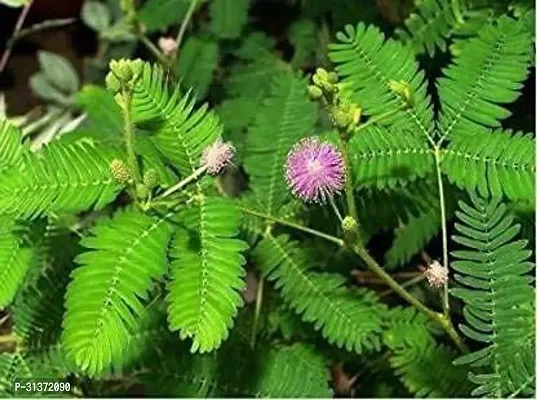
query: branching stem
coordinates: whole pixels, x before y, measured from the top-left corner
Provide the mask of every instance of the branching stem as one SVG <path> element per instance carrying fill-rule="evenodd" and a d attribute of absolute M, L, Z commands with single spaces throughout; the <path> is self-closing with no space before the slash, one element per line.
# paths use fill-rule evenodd
<path fill-rule="evenodd" d="M 357 212 L 356 207 L 354 195 L 352 175 L 351 170 L 351 166 L 350 157 L 348 149 L 348 140 L 344 139 L 340 134 L 341 142 L 341 150 L 344 162 L 346 175 L 345 180 L 345 188 L 348 212 L 348 214 L 358 222 Z"/>
<path fill-rule="evenodd" d="M 241 211 L 248 214 L 285 226 L 310 234 L 331 242 L 339 246 L 343 246 L 343 240 L 333 236 L 315 230 L 292 222 L 283 220 L 260 212 L 243 207 L 239 207 Z"/>

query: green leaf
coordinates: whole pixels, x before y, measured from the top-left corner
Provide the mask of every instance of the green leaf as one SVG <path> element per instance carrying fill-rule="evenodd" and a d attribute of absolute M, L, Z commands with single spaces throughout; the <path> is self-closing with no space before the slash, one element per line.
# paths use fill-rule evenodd
<path fill-rule="evenodd" d="M 287 235 L 282 235 L 275 237 L 269 234 L 256 247 L 253 254 L 256 264 L 266 278 L 274 283 L 276 288 L 281 290 L 281 296 L 304 321 L 314 323 L 314 328 L 321 331 L 323 336 L 330 343 L 347 350 L 359 353 L 373 349 L 378 350 L 380 345 L 379 336 L 381 329 L 381 316 L 383 312 L 383 307 L 374 294 L 366 289 L 352 290 L 345 288 L 345 278 L 337 274 L 312 272 L 308 270 L 312 263 L 305 252 L 300 248 L 298 243 L 291 241 Z"/>
<path fill-rule="evenodd" d="M 293 58 L 292 56 L 291 64 L 296 67 L 301 67 L 311 61 L 311 57 L 317 45 L 316 28 L 315 22 L 309 19 L 302 18 L 292 24 L 289 31 L 289 40 L 294 48 Z"/>
<path fill-rule="evenodd" d="M 243 27 L 247 22 L 248 16 L 249 0 L 212 0 L 210 4 L 210 10 L 209 10 L 211 17 L 210 29 L 219 39 L 234 39 L 239 37 Z"/>
<path fill-rule="evenodd" d="M 391 188 L 397 185 L 404 185 L 411 181 L 421 178 L 432 173 L 434 169 L 434 157 L 432 151 L 423 139 L 405 130 L 393 129 L 386 127 L 381 128 L 372 126 L 355 135 L 350 139 L 349 147 L 352 168 L 354 173 L 356 188 L 364 187 Z"/>
<path fill-rule="evenodd" d="M 116 158 L 121 158 L 120 154 L 114 147 L 98 145 L 88 140 L 80 140 L 73 143 L 54 142 L 46 147 L 38 154 L 25 154 L 20 167 L 12 167 L 0 176 L 0 214 L 9 214 L 13 216 L 24 218 L 34 218 L 44 213 L 51 212 L 76 212 L 91 209 L 98 209 L 103 207 L 114 199 L 120 188 L 113 180 L 109 171 L 109 163 Z"/>
<path fill-rule="evenodd" d="M 72 280 L 69 284 L 65 300 L 66 311 L 63 322 L 64 331 L 62 337 L 62 343 L 68 358 L 87 374 L 92 376 L 113 364 L 122 364 L 131 335 L 135 333 L 138 327 L 137 322 L 145 313 L 145 304 L 149 299 L 149 293 L 153 282 L 162 278 L 166 271 L 166 253 L 171 234 L 171 226 L 166 219 L 148 216 L 133 210 L 119 211 L 111 220 L 103 220 L 92 230 L 91 235 L 82 239 L 81 244 L 89 250 L 77 256 L 76 260 L 81 266 L 73 271 Z"/>
<path fill-rule="evenodd" d="M 31 263 L 34 251 L 25 234 L 25 226 L 17 224 L 7 217 L 2 217 L 0 221 L 0 309 L 3 309 L 11 303 L 14 298 L 26 275 Z"/>
<path fill-rule="evenodd" d="M 181 50 L 181 55 L 178 59 L 176 67 L 176 72 L 178 77 L 186 87 L 190 88 L 192 87 L 198 99 L 205 97 L 207 91 L 213 80 L 213 75 L 218 63 L 218 42 L 206 37 L 191 36 L 186 41 Z"/>
<path fill-rule="evenodd" d="M 317 110 L 314 104 L 308 100 L 305 80 L 291 73 L 278 75 L 273 81 L 270 93 L 263 103 L 252 125 L 249 129 L 244 160 L 244 166 L 250 177 L 250 186 L 262 201 L 265 213 L 274 216 L 278 209 L 290 199 L 290 193 L 284 179 L 283 166 L 287 155 L 292 146 L 302 138 L 311 134 L 317 119 Z"/>
<path fill-rule="evenodd" d="M 414 309 L 398 307 L 390 310 L 385 316 L 386 320 L 386 325 L 383 335 L 384 344 L 388 347 L 390 356 L 390 364 L 406 388 L 418 398 L 445 398 L 468 397 L 470 389 L 466 379 L 467 369 L 463 367 L 453 365 L 453 361 L 457 356 L 457 352 L 442 344 L 437 344 L 428 327 L 428 320 Z"/>
<path fill-rule="evenodd" d="M 507 131 L 478 131 L 473 133 L 467 132 L 453 135 L 452 139 L 444 153 L 442 169 L 449 179 L 460 187 L 470 191 L 476 190 L 482 197 L 500 197 L 504 196 L 511 200 L 520 200 L 534 203 L 535 195 L 535 141 L 532 134 L 514 133 Z"/>
<path fill-rule="evenodd" d="M 530 261 L 531 252 L 527 247 L 527 241 L 516 239 L 521 226 L 513 224 L 513 218 L 508 214 L 506 206 L 496 199 L 486 200 L 472 194 L 470 204 L 459 202 L 458 221 L 455 225 L 456 234 L 452 239 L 462 247 L 452 253 L 456 260 L 451 265 L 456 272 L 454 278 L 460 286 L 452 288 L 450 292 L 464 302 L 463 314 L 467 323 L 460 325 L 461 331 L 470 338 L 479 342 L 485 342 L 483 347 L 457 360 L 457 364 L 468 364 L 481 375 L 470 374 L 468 378 L 478 386 L 472 394 L 503 398 L 519 396 L 530 397 L 535 394 L 535 320 L 534 309 L 535 289 L 533 283 L 534 264 Z"/>
<path fill-rule="evenodd" d="M 112 17 L 110 12 L 108 8 L 104 4 L 97 1 L 85 1 L 82 8 L 81 15 L 83 22 L 94 30 L 98 32 L 104 31 L 110 27 Z"/>
<path fill-rule="evenodd" d="M 255 389 L 255 396 L 265 398 L 328 398 L 332 396 L 328 383 L 330 376 L 325 359 L 311 347 L 303 344 L 295 344 L 290 346 L 278 347 L 262 354 L 263 356 Z"/>
<path fill-rule="evenodd" d="M 81 106 L 91 122 L 95 125 L 98 130 L 104 132 L 106 136 L 110 136 L 111 138 L 119 141 L 123 127 L 121 111 L 112 94 L 104 88 L 93 85 L 86 85 L 77 93 L 76 98 L 77 104 Z"/>
<path fill-rule="evenodd" d="M 17 8 L 21 7 L 27 3 L 29 2 L 26 0 L 0 0 L 0 4 L 3 4 L 9 7 Z"/>
<path fill-rule="evenodd" d="M 394 116 L 384 120 L 382 124 L 396 124 L 398 129 L 403 127 L 407 128 L 409 133 L 424 141 L 431 136 L 434 128 L 433 119 L 433 113 L 424 72 L 419 70 L 412 50 L 391 39 L 386 40 L 384 34 L 376 27 L 360 23 L 355 27 L 346 24 L 345 32 L 339 32 L 336 36 L 339 42 L 329 45 L 330 52 L 329 56 L 339 74 L 344 92 L 350 94 L 350 100 L 359 105 L 363 110 L 364 114 L 373 116 L 399 110 Z M 406 107 L 405 101 L 391 89 L 390 81 L 402 81 L 408 84 L 414 100 L 412 107 Z"/>
<path fill-rule="evenodd" d="M 77 73 L 69 61 L 63 57 L 47 51 L 38 51 L 38 59 L 41 69 L 49 83 L 63 92 L 67 94 L 72 94 L 78 90 L 80 83 Z"/>
<path fill-rule="evenodd" d="M 0 174 L 1 174 L 13 166 L 18 167 L 21 165 L 24 154 L 28 152 L 27 147 L 22 144 L 22 136 L 20 130 L 6 120 L 0 120 Z"/>
<path fill-rule="evenodd" d="M 202 195 L 198 202 L 181 211 L 180 217 L 185 227 L 177 230 L 171 248 L 171 281 L 168 287 L 168 316 L 169 326 L 172 331 L 179 331 L 181 339 L 192 338 L 191 352 L 207 352 L 218 348 L 228 336 L 228 330 L 233 326 L 233 320 L 242 301 L 239 291 L 245 287 L 242 277 L 246 274 L 242 267 L 245 261 L 241 253 L 247 248 L 247 244 L 236 238 L 240 222 L 240 213 L 228 199 L 213 197 L 206 197 Z"/>
<path fill-rule="evenodd" d="M 32 75 L 29 82 L 30 87 L 35 94 L 42 99 L 55 102 L 62 104 L 69 104 L 69 98 L 62 92 L 50 83 L 47 76 L 43 72 L 39 72 Z"/>
<path fill-rule="evenodd" d="M 503 106 L 516 100 L 520 95 L 520 89 L 528 74 L 528 68 L 532 54 L 531 37 L 523 22 L 515 20 L 504 15 L 481 29 L 479 36 L 465 42 L 460 53 L 449 67 L 443 70 L 444 77 L 439 79 L 437 84 L 441 106 L 439 121 L 439 131 L 444 138 L 456 135 L 472 134 L 483 127 L 499 127 L 501 120 L 506 118 L 512 113 Z"/>
<path fill-rule="evenodd" d="M 143 125 L 153 130 L 155 143 L 161 152 L 178 167 L 182 175 L 188 176 L 199 166 L 201 154 L 206 147 L 214 142 L 222 133 L 222 128 L 216 115 L 209 110 L 206 104 L 196 109 L 194 107 L 196 101 L 190 93 L 182 94 L 177 86 L 166 81 L 162 69 L 156 65 L 152 66 L 145 64 L 143 74 L 135 85 L 133 97 L 133 118 L 135 123 Z"/>
<path fill-rule="evenodd" d="M 171 25 L 181 22 L 185 16 L 191 2 L 191 0 L 147 0 L 137 13 L 139 18 L 149 32 L 160 31 L 164 31 Z M 198 0 L 198 6 L 204 3 L 206 0 Z"/>

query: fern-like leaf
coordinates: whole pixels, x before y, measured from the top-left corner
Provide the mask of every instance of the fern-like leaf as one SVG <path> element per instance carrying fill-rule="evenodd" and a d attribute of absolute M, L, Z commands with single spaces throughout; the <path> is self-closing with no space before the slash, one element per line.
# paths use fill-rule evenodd
<path fill-rule="evenodd" d="M 19 166 L 23 157 L 23 153 L 28 152 L 28 149 L 22 145 L 22 136 L 19 129 L 15 127 L 6 120 L 0 120 L 0 174 L 1 174 L 12 166 Z"/>
<path fill-rule="evenodd" d="M 13 167 L 0 176 L 0 214 L 8 214 L 23 218 L 34 218 L 45 212 L 76 212 L 92 208 L 97 209 L 103 207 L 114 199 L 120 188 L 113 180 L 109 171 L 110 162 L 115 158 L 121 158 L 119 151 L 109 146 L 101 146 L 93 143 L 89 140 L 81 140 L 74 143 L 65 144 L 61 142 L 55 142 L 49 145 L 39 154 L 25 154 L 20 168 Z"/>
<path fill-rule="evenodd" d="M 218 119 L 214 113 L 207 110 L 207 104 L 195 110 L 195 100 L 191 94 L 182 95 L 178 87 L 175 87 L 167 81 L 161 68 L 157 66 L 151 66 L 146 63 L 142 75 L 135 85 L 133 97 L 133 118 L 135 123 L 149 125 L 155 132 L 155 142 L 160 151 L 179 168 L 181 174 L 186 176 L 190 174 L 199 166 L 201 154 L 206 147 L 214 142 L 222 134 L 222 128 Z"/>
<path fill-rule="evenodd" d="M 137 318 L 144 314 L 144 305 L 153 280 L 160 279 L 166 271 L 166 252 L 171 233 L 170 224 L 164 219 L 151 217 L 132 210 L 117 213 L 113 219 L 103 221 L 92 230 L 92 235 L 82 239 L 81 244 L 89 250 L 77 256 L 76 261 L 82 266 L 74 270 L 71 282 L 68 287 L 65 304 L 66 311 L 63 323 L 64 329 L 62 342 L 67 355 L 78 367 L 90 375 L 95 375 L 113 363 L 120 363 L 131 333 L 136 326 Z"/>
<path fill-rule="evenodd" d="M 173 260 L 171 266 L 172 279 L 168 288 L 168 318 L 170 330 L 179 331 L 181 339 L 192 338 L 192 351 L 207 352 L 218 348 L 227 337 L 238 308 L 243 303 L 239 291 L 245 286 L 242 278 L 245 274 L 242 266 L 245 260 L 241 254 L 247 247 L 246 243 L 234 237 L 239 233 L 240 213 L 229 200 L 222 198 L 200 196 L 198 203 L 184 209 L 180 215 L 184 227 L 177 230 L 172 245 L 171 256 Z"/>
<path fill-rule="evenodd" d="M 265 212 L 270 215 L 274 215 L 281 206 L 290 198 L 289 191 L 284 180 L 283 167 L 288 152 L 298 140 L 310 134 L 317 119 L 317 111 L 315 105 L 308 100 L 305 81 L 291 73 L 279 75 L 274 79 L 270 94 L 259 111 L 253 124 L 249 129 L 246 153 L 244 160 L 245 168 L 250 177 L 250 185 L 252 189 L 262 200 Z"/>
<path fill-rule="evenodd" d="M 345 33 L 339 32 L 336 36 L 340 43 L 331 43 L 329 57 L 336 66 L 336 70 L 341 77 L 344 90 L 351 93 L 351 100 L 359 105 L 367 115 L 378 115 L 399 110 L 393 117 L 386 119 L 386 123 L 397 124 L 398 127 L 408 127 L 409 131 L 423 140 L 433 134 L 433 112 L 427 92 L 427 86 L 423 72 L 419 71 L 412 50 L 391 39 L 386 40 L 378 28 L 360 23 L 355 28 L 349 24 L 345 28 Z M 392 81 L 403 81 L 407 83 L 415 100 L 413 107 L 406 107 L 404 100 L 389 87 Z"/>
<path fill-rule="evenodd" d="M 394 130 L 386 127 L 382 128 L 373 126 L 352 137 L 349 144 L 352 165 L 356 186 L 360 188 L 373 186 L 381 189 L 403 184 L 429 174 L 434 170 L 434 157 L 432 151 L 422 139 L 404 131 Z"/>
<path fill-rule="evenodd" d="M 176 73 L 186 87 L 192 87 L 195 93 L 197 98 L 204 98 L 213 80 L 213 75 L 218 63 L 218 43 L 214 40 L 210 38 L 201 36 L 190 36 L 181 49 L 181 57 L 179 57 L 176 67 Z"/>
<path fill-rule="evenodd" d="M 469 386 L 466 378 L 467 370 L 463 367 L 454 366 L 453 361 L 457 356 L 457 352 L 442 344 L 437 344 L 428 327 L 428 321 L 423 315 L 410 308 L 394 308 L 386 316 L 386 328 L 383 334 L 384 342 L 390 350 L 390 363 L 406 388 L 418 397 L 446 398 L 461 397 L 467 396 L 469 392 Z"/>
<path fill-rule="evenodd" d="M 457 260 L 451 264 L 456 273 L 453 278 L 462 286 L 451 289 L 452 294 L 465 302 L 463 312 L 467 323 L 459 325 L 462 332 L 471 339 L 486 344 L 484 348 L 463 356 L 457 360 L 457 364 L 467 364 L 480 370 L 478 375 L 470 374 L 470 379 L 478 385 L 472 394 L 490 397 L 504 397 L 519 394 L 528 396 L 534 393 L 535 385 L 535 355 L 534 288 L 530 283 L 533 279 L 529 273 L 535 266 L 528 260 L 532 252 L 526 248 L 527 240 L 515 240 L 521 226 L 513 223 L 513 217 L 507 213 L 507 207 L 496 199 L 487 201 L 473 194 L 471 204 L 459 202 L 460 211 L 456 213 L 460 222 L 455 225 L 457 233 L 452 239 L 462 246 L 461 250 L 454 251 L 453 255 Z"/>
<path fill-rule="evenodd" d="M 210 27 L 211 31 L 218 37 L 222 39 L 234 39 L 240 36 L 243 26 L 247 23 L 249 3 L 250 0 L 212 0 L 210 7 L 211 22 Z"/>
<path fill-rule="evenodd" d="M 328 386 L 329 374 L 325 359 L 311 347 L 303 344 L 295 344 L 287 347 L 280 347 L 264 353 L 262 362 L 256 384 L 254 396 L 264 398 L 330 398 L 332 394 Z"/>
<path fill-rule="evenodd" d="M 0 309 L 3 309 L 11 303 L 14 298 L 26 275 L 31 263 L 35 250 L 28 241 L 27 232 L 29 228 L 25 225 L 16 223 L 9 218 L 5 217 L 0 218 Z"/>
<path fill-rule="evenodd" d="M 306 254 L 302 251 L 296 242 L 291 241 L 287 235 L 281 235 L 277 237 L 268 234 L 255 248 L 253 256 L 262 272 L 268 279 L 275 282 L 275 287 L 281 290 L 282 297 L 305 322 L 313 322 L 316 330 L 321 330 L 323 336 L 331 343 L 348 350 L 360 353 L 366 350 L 379 348 L 379 335 L 383 306 L 378 301 L 373 293 L 364 289 L 360 290 L 350 290 L 345 287 L 345 279 L 338 274 L 318 273 L 307 270 L 311 267 Z"/>
<path fill-rule="evenodd" d="M 520 89 L 528 74 L 528 69 L 532 51 L 531 36 L 522 22 L 514 20 L 505 15 L 490 23 L 481 30 L 479 36 L 465 42 L 460 53 L 449 67 L 443 70 L 445 77 L 438 79 L 437 84 L 441 105 L 439 128 L 442 137 L 448 137 L 457 133 L 462 135 L 474 132 L 482 127 L 499 127 L 500 121 L 512 114 L 503 105 L 513 102 L 520 96 Z"/>
<path fill-rule="evenodd" d="M 496 131 L 491 133 L 479 131 L 472 134 L 467 133 L 453 136 L 443 158 L 442 168 L 450 180 L 460 187 L 470 191 L 476 190 L 481 196 L 504 197 L 515 201 L 519 200 L 533 202 L 535 197 L 535 142 L 531 135 L 527 134 Z"/>
<path fill-rule="evenodd" d="M 434 56 L 437 47 L 443 52 L 446 51 L 449 38 L 459 33 L 465 36 L 475 35 L 492 14 L 492 9 L 479 4 L 472 0 L 455 1 L 451 0 L 420 0 L 416 11 L 405 20 L 405 29 L 396 29 L 396 33 L 402 41 L 409 44 L 416 54 L 426 52 L 430 57 Z"/>

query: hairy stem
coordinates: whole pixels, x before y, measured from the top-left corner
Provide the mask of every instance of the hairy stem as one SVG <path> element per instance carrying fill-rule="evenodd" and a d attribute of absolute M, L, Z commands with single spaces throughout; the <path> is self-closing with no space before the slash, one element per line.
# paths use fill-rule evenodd
<path fill-rule="evenodd" d="M 165 191 L 160 197 L 160 199 L 164 198 L 174 193 L 193 181 L 197 180 L 200 176 L 204 174 L 207 169 L 207 166 L 202 166 L 197 169 L 190 175 Z"/>
<path fill-rule="evenodd" d="M 134 124 L 133 126 L 131 111 L 132 113 L 132 101 L 131 92 L 125 88 L 123 91 L 123 106 L 124 128 L 124 139 L 127 156 L 128 165 L 133 174 L 135 183 L 141 183 L 141 174 L 138 165 L 136 156 L 135 145 Z"/>
<path fill-rule="evenodd" d="M 295 223 L 287 221 L 253 210 L 243 207 L 238 208 L 243 212 L 279 224 L 285 226 L 313 235 L 331 242 L 339 246 L 343 246 L 343 240 L 338 238 Z"/>
<path fill-rule="evenodd" d="M 190 6 L 189 7 L 180 27 L 176 40 L 178 50 L 179 49 L 183 39 L 186 32 L 187 27 L 193 15 L 197 5 L 197 0 L 191 0 Z M 177 53 L 178 54 L 179 50 Z"/>
<path fill-rule="evenodd" d="M 12 38 L 16 37 L 21 29 L 33 3 L 33 0 L 29 0 L 21 12 L 15 26 L 14 30 L 12 34 Z M 0 61 L 0 76 L 7 65 L 9 58 L 11 54 L 14 42 L 8 42 L 5 50 Z"/>
<path fill-rule="evenodd" d="M 442 245 L 442 263 L 445 268 L 449 268 L 448 263 L 448 247 L 447 226 L 447 222 L 444 190 L 441 169 L 441 153 L 440 148 L 435 146 L 434 153 L 438 187 L 441 217 Z M 446 283 L 443 288 L 442 297 L 442 302 L 444 317 L 449 318 L 450 307 L 448 283 Z"/>
<path fill-rule="evenodd" d="M 264 279 L 260 277 L 259 283 L 257 288 L 256 299 L 255 311 L 254 318 L 251 335 L 251 347 L 255 349 L 258 328 L 259 320 L 261 312 L 262 307 L 263 297 Z"/>

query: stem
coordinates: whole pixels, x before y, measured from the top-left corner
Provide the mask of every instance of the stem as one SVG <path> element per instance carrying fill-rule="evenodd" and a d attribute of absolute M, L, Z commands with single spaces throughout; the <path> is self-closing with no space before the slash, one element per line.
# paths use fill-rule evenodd
<path fill-rule="evenodd" d="M 348 149 L 348 145 L 347 141 L 341 137 L 341 148 L 344 161 L 346 174 L 345 180 L 346 190 L 345 188 L 347 202 L 348 214 L 359 224 L 354 197 L 353 186 L 351 168 L 350 157 Z"/>
<path fill-rule="evenodd" d="M 134 128 L 132 120 L 131 109 L 131 105 L 132 101 L 131 94 L 128 90 L 123 90 L 123 98 L 124 102 L 123 106 L 124 126 L 124 139 L 126 148 L 127 156 L 127 160 L 129 167 L 133 174 L 135 183 L 139 183 L 142 181 L 136 158 L 135 145 Z"/>
<path fill-rule="evenodd" d="M 245 213 L 265 219 L 281 225 L 287 226 L 300 231 L 308 233 L 331 242 L 339 246 L 343 246 L 344 244 L 343 240 L 333 236 L 303 226 L 295 223 L 283 220 L 278 218 L 243 207 L 238 208 Z"/>
<path fill-rule="evenodd" d="M 253 324 L 251 336 L 251 347 L 255 349 L 258 327 L 259 319 L 261 312 L 262 305 L 263 299 L 263 295 L 264 279 L 260 277 L 259 283 L 257 288 L 256 301 L 255 311 Z"/>
<path fill-rule="evenodd" d="M 426 278 L 421 274 L 400 284 L 401 288 L 406 288 L 422 281 Z M 393 290 L 389 289 L 385 291 L 381 293 L 380 293 L 378 297 L 381 298 L 391 293 L 392 291 Z"/>
<path fill-rule="evenodd" d="M 183 20 L 179 31 L 176 40 L 178 50 L 179 49 L 185 33 L 189 22 L 191 18 L 194 13 L 197 3 L 197 0 L 191 0 L 191 2 L 184 19 Z"/>
<path fill-rule="evenodd" d="M 21 12 L 15 26 L 14 30 L 12 34 L 12 38 L 16 36 L 21 29 L 28 14 L 33 3 L 33 0 L 29 0 Z M 7 65 L 13 47 L 13 43 L 7 43 L 6 48 L 0 61 L 0 76 Z"/>
<path fill-rule="evenodd" d="M 435 162 L 439 195 L 441 218 L 442 244 L 442 262 L 444 267 L 448 269 L 448 249 L 447 226 L 447 221 L 445 205 L 445 198 L 441 170 L 441 155 L 440 148 L 435 146 L 434 151 Z M 442 304 L 444 316 L 449 319 L 450 306 L 449 301 L 449 294 L 448 283 L 446 283 L 443 288 L 442 297 Z"/>
<path fill-rule="evenodd" d="M 172 64 L 168 58 L 164 56 L 164 54 L 153 44 L 149 38 L 143 34 L 139 34 L 138 37 L 139 39 L 142 43 L 148 50 L 150 52 L 155 56 L 159 62 L 169 70 L 173 72 L 173 69 Z"/>
<path fill-rule="evenodd" d="M 372 125 L 382 120 L 390 117 L 391 116 L 396 114 L 405 108 L 405 106 L 402 106 L 398 108 L 393 110 L 391 110 L 386 112 L 370 118 L 364 123 L 360 125 L 353 130 L 353 134 L 355 134 L 371 125 Z"/>
<path fill-rule="evenodd" d="M 8 42 L 7 46 L 12 46 L 18 41 L 24 37 L 28 36 L 47 29 L 56 28 L 72 24 L 76 21 L 76 18 L 63 18 L 61 19 L 47 20 L 40 23 L 37 23 L 27 28 L 20 30 L 16 35 L 11 37 Z"/>
<path fill-rule="evenodd" d="M 449 318 L 430 309 L 414 297 L 405 289 L 394 280 L 389 274 L 385 272 L 369 254 L 365 248 L 360 244 L 355 243 L 352 247 L 352 249 L 357 255 L 361 257 L 366 264 L 368 268 L 381 278 L 394 292 L 407 301 L 419 311 L 423 313 L 432 320 L 437 322 L 442 327 L 457 346 L 463 353 L 469 351 L 455 330 Z"/>
<path fill-rule="evenodd" d="M 182 188 L 191 182 L 197 179 L 207 170 L 207 166 L 204 166 L 200 167 L 196 170 L 189 176 L 179 182 L 175 185 L 171 187 L 163 193 L 160 197 L 160 199 L 164 198 L 170 195 L 178 190 Z"/>
<path fill-rule="evenodd" d="M 334 211 L 340 222 L 341 224 L 343 221 L 342 217 L 336 205 L 332 196 L 329 196 L 329 201 L 331 205 L 334 210 Z"/>

